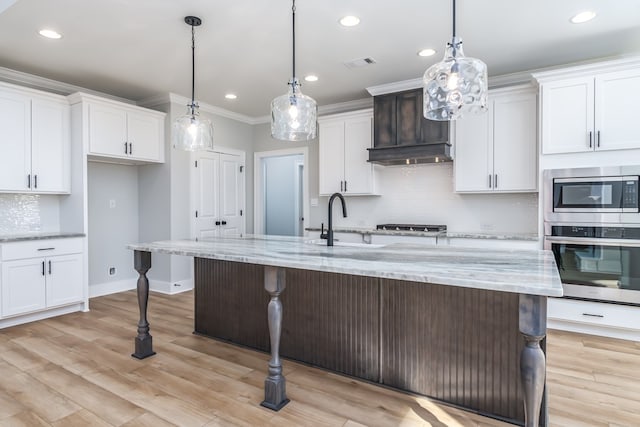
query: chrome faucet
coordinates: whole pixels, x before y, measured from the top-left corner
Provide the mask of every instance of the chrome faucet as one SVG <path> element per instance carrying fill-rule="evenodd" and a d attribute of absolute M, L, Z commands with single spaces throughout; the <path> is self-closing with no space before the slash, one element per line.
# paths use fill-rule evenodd
<path fill-rule="evenodd" d="M 329 200 L 328 207 L 328 217 L 327 240 L 327 246 L 333 246 L 334 240 L 333 236 L 332 219 L 332 209 L 333 203 L 336 197 L 340 199 L 342 208 L 343 217 L 347 217 L 346 204 L 344 197 L 341 193 L 335 192 L 337 193 L 332 194 Z"/>

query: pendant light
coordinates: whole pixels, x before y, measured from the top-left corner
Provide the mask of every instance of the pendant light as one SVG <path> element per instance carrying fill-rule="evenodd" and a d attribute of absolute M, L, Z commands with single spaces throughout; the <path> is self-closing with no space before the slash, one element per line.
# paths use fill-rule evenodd
<path fill-rule="evenodd" d="M 288 93 L 274 99 L 271 103 L 271 136 L 277 139 L 288 141 L 306 141 L 314 139 L 317 134 L 317 105 L 314 99 L 303 94 L 300 90 L 300 84 L 296 76 L 295 63 L 295 0 L 292 1 L 293 45 L 293 72 L 292 77 L 288 84 L 289 88 Z"/>
<path fill-rule="evenodd" d="M 211 123 L 208 119 L 199 117 L 199 107 L 195 100 L 195 33 L 194 28 L 201 25 L 202 22 L 200 18 L 193 16 L 188 16 L 184 18 L 185 23 L 191 26 L 192 42 L 192 92 L 191 103 L 187 105 L 187 113 L 176 120 L 173 125 L 172 137 L 174 148 L 189 151 L 204 150 L 213 148 L 213 128 Z"/>
<path fill-rule="evenodd" d="M 454 120 L 461 117 L 466 112 L 478 113 L 487 111 L 487 66 L 481 60 L 464 56 L 461 39 L 456 36 L 456 0 L 453 0 L 453 30 L 452 41 L 447 44 L 443 60 L 427 69 L 423 77 L 424 87 L 423 106 L 424 118 L 441 121 Z"/>

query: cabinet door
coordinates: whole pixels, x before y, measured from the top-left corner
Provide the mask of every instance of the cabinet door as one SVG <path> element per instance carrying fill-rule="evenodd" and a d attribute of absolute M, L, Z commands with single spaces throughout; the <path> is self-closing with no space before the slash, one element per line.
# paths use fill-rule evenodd
<path fill-rule="evenodd" d="M 129 153 L 131 157 L 145 160 L 158 161 L 163 160 L 164 143 L 162 134 L 163 126 L 163 121 L 152 115 L 139 112 L 129 112 L 127 115 L 127 141 L 131 144 Z"/>
<path fill-rule="evenodd" d="M 455 191 L 460 192 L 476 192 L 491 191 L 493 187 L 493 164 L 492 141 L 493 104 L 489 105 L 490 110 L 485 114 L 469 114 L 455 121 L 455 156 L 454 160 L 455 180 Z"/>
<path fill-rule="evenodd" d="M 422 89 L 409 92 L 403 93 L 397 95 L 397 145 L 413 145 L 421 142 L 422 138 L 421 133 L 423 115 L 422 96 Z"/>
<path fill-rule="evenodd" d="M 2 315 L 5 317 L 40 310 L 46 308 L 45 294 L 45 271 L 44 258 L 8 261 L 2 263 Z"/>
<path fill-rule="evenodd" d="M 32 191 L 39 192 L 66 193 L 70 192 L 70 138 L 69 131 L 70 121 L 68 104 L 47 100 L 33 99 L 32 104 Z"/>
<path fill-rule="evenodd" d="M 586 77 L 542 84 L 542 150 L 544 154 L 593 151 L 594 141 L 594 80 L 590 77 Z"/>
<path fill-rule="evenodd" d="M 384 147 L 396 145 L 396 96 L 392 94 L 393 95 L 374 96 L 374 147 Z"/>
<path fill-rule="evenodd" d="M 596 150 L 607 150 L 640 148 L 640 128 L 638 124 L 638 110 L 631 105 L 640 95 L 640 70 L 630 70 L 628 71 L 609 73 L 596 76 L 595 83 L 595 140 Z"/>
<path fill-rule="evenodd" d="M 319 195 L 329 195 L 333 193 L 343 191 L 344 171 L 344 143 L 345 139 L 344 130 L 344 120 L 331 121 L 320 123 L 319 148 Z"/>
<path fill-rule="evenodd" d="M 128 147 L 124 147 L 127 142 L 127 115 L 125 110 L 113 106 L 98 104 L 89 104 L 89 150 L 90 154 L 105 155 L 112 157 L 128 157 Z"/>
<path fill-rule="evenodd" d="M 0 141 L 0 191 L 29 191 L 29 183 L 28 176 L 31 172 L 31 155 L 30 98 L 22 95 L 9 92 L 0 92 L 0 127 L 2 134 Z"/>
<path fill-rule="evenodd" d="M 81 254 L 74 254 L 60 256 L 50 257 L 45 260 L 46 280 L 46 306 L 49 308 L 62 305 L 80 302 L 84 299 L 83 290 L 83 267 Z"/>
<path fill-rule="evenodd" d="M 344 130 L 344 189 L 345 194 L 370 194 L 374 192 L 373 183 L 373 165 L 367 161 L 368 157 L 368 153 L 367 148 L 371 148 L 372 140 L 372 118 L 369 114 L 365 116 L 346 120 Z"/>
<path fill-rule="evenodd" d="M 537 96 L 531 93 L 495 97 L 493 103 L 493 138 L 494 180 L 493 185 L 495 191 L 536 191 L 537 185 Z"/>

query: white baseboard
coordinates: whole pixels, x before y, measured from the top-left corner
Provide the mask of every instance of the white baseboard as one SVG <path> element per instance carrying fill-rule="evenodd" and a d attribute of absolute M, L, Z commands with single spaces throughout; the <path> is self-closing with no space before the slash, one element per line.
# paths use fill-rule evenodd
<path fill-rule="evenodd" d="M 0 320 L 0 329 L 49 318 L 79 311 L 87 311 L 84 302 L 71 305 L 65 306 L 28 314 L 8 318 Z"/>
<path fill-rule="evenodd" d="M 150 290 L 156 292 L 172 295 L 192 290 L 193 288 L 193 281 L 189 279 L 174 282 L 170 282 L 155 280 L 150 280 Z"/>
<path fill-rule="evenodd" d="M 102 296 L 125 291 L 136 289 L 137 283 L 137 279 L 130 279 L 124 280 L 117 281 L 98 284 L 89 285 L 89 296 L 90 298 Z"/>

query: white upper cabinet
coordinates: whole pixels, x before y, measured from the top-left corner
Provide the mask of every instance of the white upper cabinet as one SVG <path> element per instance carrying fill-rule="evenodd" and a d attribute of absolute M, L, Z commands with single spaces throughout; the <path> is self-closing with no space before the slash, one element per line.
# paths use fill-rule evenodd
<path fill-rule="evenodd" d="M 18 87 L 6 87 L 4 85 L 0 87 L 0 124 L 2 131 L 2 156 L 0 156 L 0 192 L 66 193 L 70 192 L 70 163 L 69 106 L 65 98 Z"/>
<path fill-rule="evenodd" d="M 630 66 L 615 65 L 615 71 L 607 71 L 607 66 L 603 65 L 593 68 L 576 67 L 570 70 L 555 71 L 534 75 L 540 82 L 542 102 L 541 110 L 542 146 L 542 154 L 570 153 L 640 148 L 640 129 L 635 122 L 637 115 L 631 105 L 632 101 L 640 96 L 640 68 L 637 64 Z"/>
<path fill-rule="evenodd" d="M 164 163 L 164 127 L 165 113 L 134 106 L 89 95 L 79 93 L 70 96 L 70 102 L 74 105 L 80 103 L 87 106 L 83 111 L 83 118 L 88 128 L 88 151 L 89 159 L 137 164 L 142 163 Z"/>
<path fill-rule="evenodd" d="M 455 122 L 455 156 L 454 160 L 455 180 L 455 188 L 457 192 L 532 192 L 537 190 L 537 98 L 533 89 L 526 87 L 518 87 L 489 91 L 489 111 L 485 114 L 468 114 Z"/>
<path fill-rule="evenodd" d="M 370 109 L 359 111 L 326 116 L 319 119 L 319 195 L 330 195 L 335 192 L 339 192 L 345 195 L 370 195 L 375 194 L 375 172 L 374 165 L 368 162 L 368 153 L 367 148 L 371 148 L 372 142 L 373 111 Z"/>

